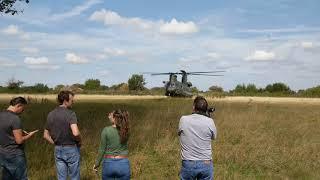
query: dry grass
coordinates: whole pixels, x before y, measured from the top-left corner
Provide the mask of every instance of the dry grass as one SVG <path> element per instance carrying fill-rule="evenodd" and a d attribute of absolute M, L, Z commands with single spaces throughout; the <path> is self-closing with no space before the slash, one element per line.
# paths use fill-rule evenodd
<path fill-rule="evenodd" d="M 216 98 L 208 98 L 213 101 L 226 102 L 239 102 L 246 103 L 244 102 L 253 103 L 267 103 L 286 104 L 295 104 L 299 103 L 308 104 L 320 104 L 320 98 L 303 98 L 285 97 L 256 97 L 240 96 L 236 97 L 232 96 L 228 97 Z"/>
<path fill-rule="evenodd" d="M 320 131 L 320 104 L 300 103 L 278 103 L 247 101 L 232 102 L 214 100 L 209 103 L 216 106 L 215 119 L 218 130 L 218 139 L 213 142 L 215 174 L 215 179 L 320 179 Z M 137 179 L 178 179 L 180 164 L 179 143 L 177 135 L 177 128 L 180 116 L 191 112 L 192 105 L 192 99 L 166 98 L 158 99 L 142 99 L 124 100 L 114 99 L 95 102 L 79 102 L 73 107 L 79 118 L 79 122 L 84 141 L 82 149 L 82 162 L 81 167 L 82 179 L 96 179 L 97 177 L 91 170 L 97 154 L 100 132 L 109 122 L 105 120 L 105 114 L 113 109 L 124 108 L 129 110 L 131 119 L 131 134 L 129 144 L 132 178 Z M 55 174 L 53 155 L 53 147 L 44 142 L 39 134 L 26 144 L 30 179 L 55 179 Z M 42 129 L 48 112 L 56 105 L 51 102 L 44 103 L 31 103 L 23 116 L 24 126 L 27 130 L 38 128 Z M 5 107 L 4 103 L 0 106 Z"/>
<path fill-rule="evenodd" d="M 286 104 L 290 103 L 291 104 L 301 103 L 306 104 L 320 104 L 320 98 L 305 98 L 283 97 L 259 97 L 239 96 L 225 96 L 227 97 L 214 98 L 208 97 L 207 99 L 211 101 L 220 102 L 231 102 L 254 103 L 269 103 Z M 164 96 L 140 95 L 133 96 L 135 95 L 92 95 L 82 94 L 78 94 L 74 97 L 76 101 L 92 101 L 96 102 L 100 100 L 142 100 L 151 99 L 149 100 L 156 99 L 164 99 L 168 97 Z M 21 96 L 31 99 L 37 100 L 39 101 L 47 99 L 47 100 L 54 101 L 56 100 L 57 95 L 53 94 L 48 95 L 46 94 L 0 94 L 0 100 L 8 100 L 14 97 Z"/>
<path fill-rule="evenodd" d="M 165 96 L 157 96 L 145 95 L 141 96 L 127 95 L 90 95 L 82 94 L 78 94 L 75 96 L 75 100 L 78 101 L 88 101 L 107 100 L 125 100 L 144 99 L 159 99 L 168 98 Z M 8 100 L 13 98 L 14 97 L 20 96 L 40 101 L 43 99 L 46 99 L 51 101 L 55 101 L 58 95 L 52 94 L 9 94 L 0 94 L 0 100 Z"/>

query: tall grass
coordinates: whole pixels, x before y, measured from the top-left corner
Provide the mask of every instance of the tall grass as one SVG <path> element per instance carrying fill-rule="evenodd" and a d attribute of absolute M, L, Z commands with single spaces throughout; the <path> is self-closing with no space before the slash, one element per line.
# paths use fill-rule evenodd
<path fill-rule="evenodd" d="M 319 105 L 295 104 L 243 103 L 221 102 L 209 102 L 217 108 L 214 114 L 215 121 L 218 131 L 218 139 L 213 142 L 214 175 L 216 179 L 320 179 L 320 119 Z M 110 124 L 106 117 L 106 113 L 114 109 L 120 108 L 127 109 L 130 114 L 130 136 L 129 145 L 132 179 L 177 179 L 180 167 L 180 149 L 177 134 L 179 119 L 181 115 L 191 113 L 192 105 L 192 99 L 187 99 L 172 98 L 156 100 L 117 100 L 97 102 L 79 102 L 74 105 L 74 109 L 79 119 L 79 124 L 83 138 L 81 169 L 82 179 L 94 179 L 98 178 L 91 170 L 95 161 L 99 144 L 100 133 L 103 127 Z M 53 152 L 53 146 L 45 142 L 42 138 L 42 131 L 26 143 L 29 175 L 30 179 L 56 179 Z M 48 112 L 56 106 L 53 102 L 30 104 L 22 117 L 24 126 L 26 130 L 43 129 Z M 2 108 L 6 107 L 4 103 L 0 104 Z"/>

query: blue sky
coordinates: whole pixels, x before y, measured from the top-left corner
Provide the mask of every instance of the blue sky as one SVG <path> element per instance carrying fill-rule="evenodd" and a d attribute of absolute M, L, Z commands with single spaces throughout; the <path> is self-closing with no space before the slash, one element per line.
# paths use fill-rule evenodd
<path fill-rule="evenodd" d="M 51 0 L 47 1 L 31 0 L 29 4 L 17 4 L 18 8 L 23 8 L 24 12 L 15 16 L 5 15 L 0 15 L 0 85 L 5 85 L 9 78 L 13 78 L 24 81 L 27 86 L 38 82 L 47 84 L 52 87 L 58 84 L 84 83 L 87 78 L 99 78 L 104 85 L 111 85 L 127 81 L 131 75 L 146 72 L 175 72 L 180 70 L 195 71 L 225 70 L 224 77 L 189 77 L 190 81 L 200 89 L 205 90 L 212 85 L 221 86 L 225 89 L 233 89 L 237 84 L 246 83 L 255 83 L 259 88 L 275 82 L 284 82 L 295 90 L 316 86 L 320 84 L 320 23 L 318 19 L 320 15 L 320 1 L 314 0 L 301 1 L 297 0 L 242 0 L 237 1 L 225 0 L 204 0 L 200 1 L 164 0 L 160 1 L 142 0 L 129 1 L 77 0 Z M 169 77 L 163 76 L 154 76 L 144 75 L 148 87 L 162 86 L 162 81 Z"/>

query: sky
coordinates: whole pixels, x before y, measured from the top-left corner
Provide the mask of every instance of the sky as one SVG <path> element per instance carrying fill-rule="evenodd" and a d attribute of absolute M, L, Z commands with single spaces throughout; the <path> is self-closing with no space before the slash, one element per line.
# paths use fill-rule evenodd
<path fill-rule="evenodd" d="M 0 13 L 0 85 L 4 86 L 8 80 L 12 78 L 24 81 L 24 85 L 32 85 L 36 83 L 44 83 L 51 87 L 60 84 L 84 83 L 88 79 L 100 79 L 101 83 L 109 86 L 127 81 L 132 74 L 141 74 L 145 72 L 177 72 L 181 70 L 192 71 L 210 71 L 221 70 L 225 71 L 221 77 L 189 76 L 188 80 L 200 90 L 206 90 L 213 85 L 221 86 L 226 90 L 232 89 L 238 84 L 254 83 L 258 87 L 264 87 L 268 84 L 279 82 L 285 82 L 292 90 L 304 89 L 320 85 L 320 0 L 237 0 L 203 0 L 199 1 L 189 0 L 134 0 L 49 0 L 45 1 L 37 0 L 30 0 L 29 4 L 17 3 L 16 7 L 24 12 L 14 16 Z M 152 76 L 144 74 L 147 88 L 164 86 L 162 81 L 167 80 L 168 76 Z"/>

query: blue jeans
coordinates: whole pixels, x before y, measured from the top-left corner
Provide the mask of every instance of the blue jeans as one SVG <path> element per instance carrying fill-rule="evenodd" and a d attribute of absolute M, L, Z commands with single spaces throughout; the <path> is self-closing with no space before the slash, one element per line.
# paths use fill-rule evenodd
<path fill-rule="evenodd" d="M 187 160 L 183 160 L 182 162 L 182 166 L 180 174 L 180 179 L 183 180 L 213 180 L 213 164 L 211 160 L 207 161 L 200 160 L 196 161 Z"/>
<path fill-rule="evenodd" d="M 0 176 L 1 180 L 27 180 L 27 167 L 25 155 L 10 155 L 0 154 Z"/>
<path fill-rule="evenodd" d="M 130 178 L 130 167 L 129 160 L 126 158 L 120 159 L 104 158 L 103 164 L 102 167 L 102 179 L 105 180 L 129 180 Z"/>
<path fill-rule="evenodd" d="M 76 146 L 55 146 L 55 158 L 57 173 L 58 180 L 67 180 L 67 176 L 69 175 L 69 177 L 73 180 L 80 180 L 80 148 Z"/>

